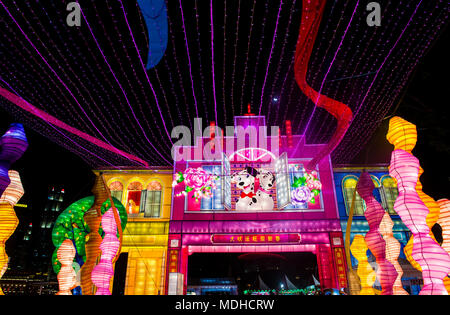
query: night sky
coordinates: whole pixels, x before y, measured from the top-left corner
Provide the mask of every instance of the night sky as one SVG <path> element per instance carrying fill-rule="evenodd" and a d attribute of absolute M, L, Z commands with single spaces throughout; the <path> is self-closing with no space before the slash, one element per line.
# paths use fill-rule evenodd
<path fill-rule="evenodd" d="M 388 121 L 370 121 L 371 115 L 387 112 L 377 119 L 398 115 L 416 124 L 419 132 L 419 141 L 414 153 L 420 160 L 425 172 L 422 178 L 425 192 L 434 198 L 450 198 L 450 124 L 448 96 L 449 48 L 449 30 L 432 33 L 433 27 L 422 20 L 432 11 L 425 2 L 425 13 L 419 12 L 417 19 L 393 55 L 394 62 L 383 73 L 388 75 L 397 65 L 401 66 L 391 79 L 379 79 L 366 105 L 334 158 L 341 164 L 388 164 L 392 147 L 385 139 Z M 310 142 L 327 142 L 335 127 L 334 118 L 320 109 L 312 116 L 314 105 L 303 96 L 294 82 L 291 66 L 299 24 L 301 1 L 285 1 L 280 20 L 278 41 L 272 57 L 279 62 L 269 68 L 263 98 L 261 93 L 280 2 L 275 0 L 266 6 L 259 1 L 239 1 L 242 18 L 237 22 L 238 12 L 234 1 L 214 6 L 216 45 L 217 104 L 219 125 L 230 124 L 233 116 L 245 112 L 247 102 L 258 108 L 262 98 L 263 114 L 271 112 L 269 123 L 281 125 L 288 115 L 293 117 L 295 131 L 302 132 L 309 119 L 313 117 L 313 129 L 307 133 Z M 88 28 L 67 29 L 61 14 L 65 10 L 62 5 L 49 4 L 44 13 L 34 1 L 13 5 L 5 1 L 17 21 L 32 38 L 53 66 L 64 65 L 67 71 L 80 66 L 87 85 L 97 92 L 91 96 L 98 106 L 86 106 L 89 116 L 103 133 L 109 133 L 112 144 L 158 165 L 162 160 L 144 139 L 128 109 L 123 109 L 125 102 L 101 58 Z M 156 69 L 149 72 L 150 81 L 155 84 L 156 94 L 169 129 L 178 124 L 190 124 L 195 116 L 194 103 L 198 102 L 199 114 L 207 123 L 214 120 L 214 95 L 211 86 L 211 31 L 209 6 L 203 1 L 192 1 L 196 6 L 184 5 L 183 9 L 192 67 L 190 77 L 180 9 L 175 0 L 168 5 L 170 37 L 166 57 Z M 11 122 L 24 123 L 30 146 L 26 153 L 13 167 L 20 172 L 26 193 L 22 202 L 30 205 L 35 225 L 39 222 L 39 214 L 44 207 L 50 187 L 63 187 L 66 192 L 65 206 L 90 194 L 94 178 L 91 170 L 100 162 L 88 154 L 81 152 L 36 118 L 13 109 L 10 103 L 0 100 L 0 132 L 4 133 Z M 148 105 L 139 113 L 154 145 L 168 157 L 170 143 L 160 140 L 166 137 L 153 99 L 121 15 L 122 9 L 116 4 L 95 6 L 81 0 L 87 18 L 119 78 L 132 99 L 133 108 L 137 110 L 144 104 Z M 0 28 L 9 30 L 0 35 L 0 43 L 5 45 L 0 54 L 0 76 L 7 81 L 27 100 L 77 128 L 100 138 L 64 90 L 59 96 L 49 70 L 34 64 L 37 56 L 0 6 Z M 386 55 L 389 47 L 380 47 L 375 43 L 388 41 L 402 30 L 401 24 L 407 21 L 417 0 L 404 16 L 396 18 L 399 26 L 394 28 L 394 19 L 387 21 L 388 32 L 375 32 L 371 42 L 365 42 L 368 29 L 355 27 L 365 19 L 357 14 L 349 36 L 359 46 L 367 45 L 372 53 L 357 58 L 353 43 L 346 40 L 323 91 L 348 102 L 355 110 L 368 83 L 359 77 L 345 83 L 335 80 L 353 73 L 370 73 L 372 56 Z M 333 36 L 335 30 L 342 33 L 351 13 L 343 0 L 327 6 L 316 53 L 311 64 L 311 82 L 318 88 L 339 43 Z M 148 46 L 137 7 L 133 1 L 124 1 L 124 7 L 128 14 L 138 47 L 144 57 Z M 412 49 L 420 46 L 426 54 L 414 71 L 409 59 L 413 54 L 405 48 L 408 41 L 412 41 Z M 250 44 L 246 40 L 250 34 L 249 19 L 253 13 L 255 19 Z M 113 163 L 119 161 L 99 149 L 96 153 Z M 118 112 L 102 115 L 97 109 L 117 108 Z M 89 98 L 87 90 L 81 88 L 75 98 Z M 433 12 L 434 16 L 427 23 L 438 23 L 442 13 Z M 66 65 L 61 56 L 73 57 Z M 275 96 L 282 98 L 279 104 L 272 103 Z M 112 30 L 104 37 L 103 28 Z M 388 11 L 397 2 L 389 2 Z M 89 149 L 94 146 L 79 141 Z M 38 37 L 49 42 L 39 43 Z M 384 96 L 378 103 L 377 95 Z M 75 85 L 68 84 L 75 92 Z M 115 18 L 108 17 L 113 11 Z M 427 48 L 428 42 L 435 43 Z M 362 123 L 368 118 L 367 126 Z M 440 34 L 438 41 L 433 38 Z M 335 13 L 345 11 L 343 15 Z"/>

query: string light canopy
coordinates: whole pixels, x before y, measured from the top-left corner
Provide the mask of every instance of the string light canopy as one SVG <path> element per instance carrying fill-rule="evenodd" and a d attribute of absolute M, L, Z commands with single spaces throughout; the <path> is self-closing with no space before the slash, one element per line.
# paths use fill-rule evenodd
<path fill-rule="evenodd" d="M 28 126 L 78 155 L 93 167 L 142 167 L 171 164 L 172 128 L 179 125 L 188 126 L 193 134 L 193 119 L 197 116 L 203 118 L 205 127 L 214 121 L 220 127 L 232 124 L 234 116 L 245 114 L 247 103 L 251 104 L 253 111 L 267 117 L 268 125 L 283 126 L 286 119 L 292 120 L 292 134 L 306 134 L 307 143 L 328 143 L 336 129 L 336 119 L 296 85 L 294 61 L 296 46 L 306 1 L 297 0 L 253 1 L 238 0 L 232 5 L 226 1 L 166 1 L 168 38 L 160 41 L 160 50 L 166 52 L 155 66 L 147 70 L 149 50 L 158 50 L 149 35 L 154 31 L 138 1 L 81 2 L 81 27 L 71 27 L 66 24 L 67 10 L 58 3 L 33 1 L 0 2 L 0 44 L 7 48 L 0 57 L 0 105 Z M 449 5 L 447 1 L 399 0 L 382 1 L 382 27 L 368 27 L 366 1 L 326 1 L 316 34 L 311 34 L 311 52 L 309 60 L 297 60 L 308 65 L 305 80 L 312 89 L 347 106 L 353 114 L 346 133 L 332 155 L 333 160 L 338 163 L 349 162 L 365 144 L 395 103 L 421 57 L 439 35 L 446 23 Z"/>

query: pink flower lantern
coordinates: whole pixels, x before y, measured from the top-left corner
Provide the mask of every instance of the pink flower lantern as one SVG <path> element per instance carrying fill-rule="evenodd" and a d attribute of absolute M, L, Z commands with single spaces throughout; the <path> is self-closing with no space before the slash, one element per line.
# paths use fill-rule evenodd
<path fill-rule="evenodd" d="M 217 188 L 214 182 L 218 177 L 207 172 L 200 167 L 198 168 L 187 168 L 184 173 L 180 172 L 176 174 L 174 178 L 173 187 L 175 187 L 179 184 L 183 183 L 186 187 L 185 190 L 180 193 L 176 194 L 176 196 L 187 196 L 191 191 L 193 194 L 193 196 L 197 201 L 202 198 L 211 198 L 213 190 Z"/>

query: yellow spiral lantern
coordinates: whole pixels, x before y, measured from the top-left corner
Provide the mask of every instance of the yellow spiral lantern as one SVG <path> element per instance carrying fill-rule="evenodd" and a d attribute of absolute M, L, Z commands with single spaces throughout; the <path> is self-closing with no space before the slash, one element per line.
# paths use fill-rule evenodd
<path fill-rule="evenodd" d="M 358 261 L 357 275 L 359 276 L 361 283 L 361 290 L 358 295 L 375 295 L 375 290 L 373 289 L 373 285 L 376 279 L 376 274 L 369 263 L 367 255 L 368 247 L 365 240 L 364 236 L 356 234 L 350 247 L 350 249 L 352 254 Z"/>
<path fill-rule="evenodd" d="M 19 173 L 15 171 L 9 171 L 8 174 L 10 179 L 10 183 L 0 198 L 0 279 L 7 270 L 8 257 L 5 250 L 5 244 L 6 242 L 14 232 L 19 222 L 15 212 L 14 207 L 23 196 L 24 192 Z M 0 289 L 0 295 L 3 295 L 1 288 Z"/>

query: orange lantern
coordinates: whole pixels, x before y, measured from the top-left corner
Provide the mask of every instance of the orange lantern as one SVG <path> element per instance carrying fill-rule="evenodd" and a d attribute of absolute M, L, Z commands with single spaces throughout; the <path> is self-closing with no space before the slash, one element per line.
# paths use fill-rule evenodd
<path fill-rule="evenodd" d="M 101 205 L 108 199 L 108 195 L 101 175 L 97 177 L 92 191 L 95 197 L 95 200 L 92 208 L 87 211 L 83 217 L 91 232 L 88 235 L 88 240 L 86 243 L 86 260 L 81 269 L 81 286 L 83 295 L 94 295 L 94 285 L 91 278 L 91 274 L 100 253 L 100 245 L 102 241 L 102 237 L 98 233 L 101 221 Z"/>
<path fill-rule="evenodd" d="M 10 179 L 10 183 L 0 198 L 0 276 L 1 278 L 7 269 L 8 257 L 5 250 L 5 243 L 14 232 L 19 222 L 14 210 L 14 207 L 18 202 L 24 193 L 19 173 L 15 171 L 9 171 L 8 174 Z M 0 289 L 0 295 L 3 295 L 1 288 Z"/>

